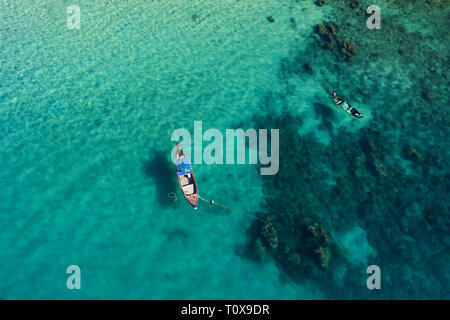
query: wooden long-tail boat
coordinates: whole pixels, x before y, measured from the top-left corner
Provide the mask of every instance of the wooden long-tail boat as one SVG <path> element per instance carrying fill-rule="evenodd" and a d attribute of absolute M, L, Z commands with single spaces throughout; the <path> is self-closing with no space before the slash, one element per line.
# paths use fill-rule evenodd
<path fill-rule="evenodd" d="M 347 102 L 337 96 L 335 92 L 333 92 L 333 98 L 336 105 L 340 106 L 340 108 L 348 114 L 356 118 L 363 118 L 363 117 L 359 111 L 357 110 Z"/>
<path fill-rule="evenodd" d="M 195 209 L 197 209 L 198 195 L 198 191 L 194 175 L 191 164 L 189 159 L 183 152 L 180 146 L 177 142 L 176 163 L 176 167 L 177 175 L 180 187 L 185 198 L 193 207 Z"/>

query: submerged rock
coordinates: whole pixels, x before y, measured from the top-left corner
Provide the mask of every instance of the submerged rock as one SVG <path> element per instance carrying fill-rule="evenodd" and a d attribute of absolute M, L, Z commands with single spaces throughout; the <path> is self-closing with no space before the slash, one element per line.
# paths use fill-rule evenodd
<path fill-rule="evenodd" d="M 343 40 L 340 36 L 338 36 L 336 24 L 331 22 L 327 22 L 322 24 L 317 24 L 315 27 L 315 32 L 320 35 L 320 36 L 323 41 L 320 45 L 324 48 L 331 49 L 338 48 L 338 56 L 345 61 L 350 61 L 354 59 L 357 55 L 356 46 L 351 41 L 347 41 Z"/>
<path fill-rule="evenodd" d="M 416 162 L 422 162 L 423 158 L 421 154 L 413 147 L 410 145 L 404 145 L 402 151 L 404 157 L 409 160 Z"/>
<path fill-rule="evenodd" d="M 278 237 L 277 232 L 270 218 L 268 218 L 265 222 L 263 227 L 262 230 L 261 234 L 263 238 L 269 246 L 270 248 L 275 249 L 278 247 Z"/>
<path fill-rule="evenodd" d="M 317 257 L 321 267 L 326 269 L 328 267 L 330 260 L 330 249 L 327 247 L 319 247 L 319 248 L 315 250 L 316 257 Z"/>
<path fill-rule="evenodd" d="M 296 29 L 297 27 L 296 21 L 295 18 L 291 17 L 290 20 L 290 25 L 292 29 Z"/>
<path fill-rule="evenodd" d="M 358 7 L 360 5 L 360 1 L 358 0 L 350 0 L 349 2 L 349 6 L 354 9 Z"/>
<path fill-rule="evenodd" d="M 314 71 L 312 67 L 311 62 L 307 62 L 302 65 L 302 70 L 306 72 L 306 73 L 313 74 L 314 74 Z"/>
<path fill-rule="evenodd" d="M 325 0 L 316 0 L 316 5 L 321 6 L 323 6 L 325 4 Z"/>
<path fill-rule="evenodd" d="M 328 244 L 329 240 L 328 235 L 324 228 L 317 223 L 313 223 L 315 224 L 308 226 L 308 229 L 316 240 L 321 244 Z"/>
<path fill-rule="evenodd" d="M 315 32 L 319 34 L 324 41 L 324 42 L 323 46 L 329 49 L 334 48 L 336 45 L 336 38 L 337 28 L 335 24 L 326 22 L 326 23 L 321 24 L 317 24 L 315 28 Z"/>
<path fill-rule="evenodd" d="M 430 101 L 435 99 L 435 97 L 434 93 L 430 90 L 429 89 L 425 89 L 422 93 L 422 96 L 425 100 Z"/>
<path fill-rule="evenodd" d="M 191 20 L 195 22 L 198 22 L 200 19 L 200 15 L 196 14 L 194 14 L 191 16 Z"/>
<path fill-rule="evenodd" d="M 335 24 L 333 23 L 326 22 L 326 23 L 316 25 L 315 29 L 317 33 L 328 38 L 334 38 L 335 34 L 336 36 L 337 29 Z"/>
<path fill-rule="evenodd" d="M 355 46 L 352 42 L 348 41 L 345 41 L 339 44 L 340 51 L 344 60 L 349 61 L 353 59 L 357 56 L 357 51 Z"/>

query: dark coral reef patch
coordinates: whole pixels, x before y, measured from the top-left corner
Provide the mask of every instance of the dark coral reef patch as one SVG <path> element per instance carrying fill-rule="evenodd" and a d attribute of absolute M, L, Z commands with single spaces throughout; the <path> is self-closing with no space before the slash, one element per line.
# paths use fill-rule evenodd
<path fill-rule="evenodd" d="M 332 22 L 324 22 L 326 23 L 316 25 L 315 32 L 320 35 L 322 41 L 320 45 L 324 48 L 331 49 L 337 48 L 337 50 L 334 50 L 342 60 L 346 61 L 350 61 L 357 57 L 357 50 L 355 45 L 351 41 L 345 40 L 338 34 L 337 29 L 338 29 L 336 24 Z"/>
<path fill-rule="evenodd" d="M 367 231 L 369 243 L 377 252 L 376 260 L 390 276 L 389 289 L 378 294 L 378 298 L 418 298 L 427 290 L 433 297 L 443 297 L 446 280 L 438 276 L 429 276 L 425 274 L 431 265 L 442 263 L 441 267 L 445 268 L 444 257 L 435 262 L 436 255 L 448 256 L 447 248 L 449 223 L 447 200 L 450 176 L 431 164 L 444 156 L 441 149 L 428 150 L 425 156 L 405 139 L 398 148 L 391 148 L 395 144 L 399 144 L 389 133 L 372 128 L 363 128 L 356 138 L 344 129 L 340 130 L 334 135 L 329 147 L 318 142 L 314 136 L 298 136 L 297 127 L 290 116 L 281 116 L 276 119 L 272 117 L 255 119 L 260 125 L 268 127 L 276 125 L 284 139 L 280 141 L 280 152 L 283 156 L 277 176 L 264 178 L 267 192 L 266 211 L 259 213 L 248 231 L 249 237 L 248 251 L 255 260 L 274 259 L 279 267 L 294 281 L 315 280 L 331 298 L 354 298 L 369 297 L 363 281 L 365 266 L 359 266 L 357 274 L 351 262 L 352 257 L 342 250 L 338 241 L 329 234 L 349 229 L 356 224 Z M 397 289 L 409 282 L 413 265 L 417 272 L 414 287 L 404 291 Z M 397 163 L 402 156 L 412 162 L 411 170 L 406 171 Z M 338 277 L 338 271 L 346 270 L 340 281 L 330 283 L 329 279 Z M 435 291 L 430 292 L 429 283 L 433 284 Z"/>
<path fill-rule="evenodd" d="M 258 261 L 272 258 L 286 278 L 302 283 L 313 280 L 329 298 L 350 299 L 378 298 L 383 299 L 446 299 L 450 290 L 450 279 L 447 271 L 450 258 L 450 219 L 448 203 L 450 184 L 449 158 L 450 143 L 448 136 L 450 121 L 448 114 L 448 55 L 434 39 L 425 32 L 408 31 L 398 19 L 383 19 L 381 33 L 365 28 L 364 8 L 368 1 L 330 1 L 326 4 L 337 8 L 336 22 L 326 22 L 315 26 L 318 41 L 282 60 L 278 75 L 285 88 L 279 92 L 267 92 L 261 102 L 261 115 L 253 117 L 254 128 L 280 128 L 280 168 L 277 175 L 262 177 L 266 199 L 248 231 L 247 255 Z M 365 100 L 366 105 L 371 105 L 371 119 L 364 128 L 355 130 L 351 125 L 338 127 L 334 123 L 339 114 L 323 104 L 325 100 L 321 96 L 309 106 L 330 134 L 329 144 L 323 145 L 313 134 L 299 135 L 303 119 L 289 112 L 289 102 L 297 89 L 291 84 L 306 77 L 313 77 L 325 88 L 345 89 L 347 94 Z M 363 229 L 374 252 L 368 255 L 367 263 L 380 265 L 383 290 L 369 291 L 366 286 L 366 264 L 355 260 L 342 243 L 338 236 L 356 227 Z M 412 1 L 404 8 L 402 2 L 391 3 L 411 17 L 427 15 L 427 32 L 438 34 L 449 27 L 449 21 L 442 18 L 439 11 L 444 1 Z"/>

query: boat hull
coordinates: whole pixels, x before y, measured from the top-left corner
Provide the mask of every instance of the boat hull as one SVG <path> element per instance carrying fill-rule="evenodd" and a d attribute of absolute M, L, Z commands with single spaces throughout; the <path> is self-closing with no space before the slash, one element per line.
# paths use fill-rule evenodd
<path fill-rule="evenodd" d="M 196 209 L 199 196 L 196 182 L 192 167 L 189 158 L 185 155 L 181 149 L 180 143 L 177 143 L 176 164 L 176 169 L 178 181 L 183 195 L 188 202 Z"/>
<path fill-rule="evenodd" d="M 198 191 L 195 179 L 193 172 L 192 171 L 191 175 L 194 192 L 189 194 L 185 191 L 186 189 L 186 184 L 184 184 L 183 177 L 186 177 L 184 176 L 178 176 L 178 181 L 182 192 L 184 197 L 194 208 L 195 209 L 197 209 L 198 197 Z"/>

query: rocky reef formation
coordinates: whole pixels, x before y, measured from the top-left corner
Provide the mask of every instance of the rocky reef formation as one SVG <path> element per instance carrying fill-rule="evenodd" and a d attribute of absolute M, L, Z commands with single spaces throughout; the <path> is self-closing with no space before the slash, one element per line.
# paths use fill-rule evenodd
<path fill-rule="evenodd" d="M 321 45 L 323 48 L 332 49 L 338 49 L 335 51 L 342 60 L 349 61 L 353 60 L 357 55 L 357 51 L 355 45 L 350 41 L 343 40 L 337 33 L 337 25 L 332 22 L 324 22 L 326 23 L 316 25 L 315 30 L 316 33 L 319 34 L 322 40 Z"/>
<path fill-rule="evenodd" d="M 264 222 L 264 223 L 261 229 L 261 235 L 263 240 L 267 247 L 275 251 L 278 247 L 278 235 L 276 230 L 271 219 L 267 218 Z"/>
<path fill-rule="evenodd" d="M 326 4 L 337 8 L 336 22 L 325 22 L 314 27 L 320 39 L 306 49 L 282 60 L 278 76 L 285 90 L 266 93 L 261 102 L 261 115 L 253 116 L 254 128 L 280 128 L 280 168 L 277 175 L 263 178 L 267 198 L 248 231 L 247 254 L 256 260 L 274 259 L 280 270 L 292 280 L 300 282 L 313 280 L 329 298 L 432 299 L 448 299 L 450 276 L 446 272 L 450 258 L 450 217 L 447 197 L 450 189 L 450 175 L 448 160 L 450 119 L 447 106 L 448 102 L 448 56 L 435 41 L 450 26 L 448 20 L 440 18 L 439 11 L 449 1 L 408 1 L 406 7 L 402 1 L 390 2 L 420 22 L 421 14 L 427 15 L 427 32 L 410 31 L 397 20 L 383 19 L 382 33 L 354 26 L 365 22 L 364 9 L 368 1 L 330 0 Z M 310 106 L 320 123 L 317 129 L 326 130 L 330 138 L 329 144 L 323 145 L 313 134 L 299 135 L 303 120 L 300 116 L 288 113 L 289 104 L 296 89 L 292 84 L 315 73 L 325 75 L 321 87 L 345 89 L 347 94 L 364 100 L 366 110 L 370 110 L 370 119 L 363 128 L 357 129 L 352 123 L 336 128 L 335 119 L 342 116 L 327 106 L 321 97 Z M 357 261 L 343 249 L 335 235 L 355 227 L 363 229 L 376 256 L 369 256 L 367 263 L 380 265 L 383 275 L 383 290 L 369 293 L 365 286 L 367 265 Z M 328 66 L 328 72 L 321 66 Z"/>
<path fill-rule="evenodd" d="M 357 51 L 355 46 L 352 42 L 348 41 L 344 41 L 342 42 L 338 42 L 339 47 L 339 51 L 341 55 L 341 56 L 345 61 L 349 61 L 353 59 L 357 56 Z"/>
<path fill-rule="evenodd" d="M 377 254 L 367 263 L 376 263 L 382 268 L 385 290 L 376 293 L 376 298 L 446 298 L 450 285 L 450 277 L 442 273 L 450 260 L 449 243 L 450 218 L 447 200 L 450 187 L 450 175 L 448 161 L 450 117 L 446 108 L 448 98 L 446 93 L 448 68 L 445 58 L 433 45 L 433 39 L 385 19 L 382 34 L 365 30 L 363 36 L 346 24 L 328 22 L 316 26 L 315 31 L 320 37 L 317 48 L 311 47 L 281 61 L 279 76 L 287 90 L 279 94 L 272 92 L 263 99 L 262 111 L 273 110 L 270 116 L 255 116 L 253 120 L 255 127 L 280 128 L 280 140 L 280 170 L 276 176 L 264 178 L 264 188 L 267 192 L 264 212 L 260 212 L 249 230 L 249 251 L 254 259 L 274 259 L 280 269 L 293 281 L 314 280 L 330 298 L 374 298 L 365 287 L 365 265 L 359 265 L 342 248 L 335 234 L 350 229 L 356 225 L 366 231 L 369 244 Z M 352 95 L 364 100 L 372 115 L 370 122 L 363 128 L 351 131 L 352 125 L 336 128 L 334 122 L 341 115 L 322 103 L 322 99 L 312 104 L 311 108 L 320 122 L 318 129 L 327 131 L 330 136 L 329 145 L 323 145 L 312 135 L 298 135 L 303 119 L 297 115 L 275 112 L 287 104 L 295 90 L 290 87 L 292 77 L 300 79 L 314 73 L 323 74 L 322 65 L 329 65 L 333 73 L 339 72 L 341 80 L 335 84 L 345 89 Z M 356 12 L 346 2 L 338 5 L 347 7 L 342 17 L 342 21 L 351 21 Z M 390 72 L 386 72 L 379 64 L 396 67 Z M 353 60 L 352 64 L 336 61 L 336 55 L 343 61 Z M 330 87 L 330 77 L 321 86 Z M 355 44 L 360 48 L 357 60 Z M 429 5 L 419 1 L 418 6 Z"/>
<path fill-rule="evenodd" d="M 320 273 L 328 269 L 332 255 L 332 249 L 329 242 L 329 237 L 324 227 L 308 218 L 297 221 L 293 224 L 289 215 L 281 214 L 285 218 L 275 217 L 269 214 L 262 214 L 254 222 L 249 230 L 250 240 L 248 251 L 253 253 L 253 258 L 258 261 L 264 260 L 270 257 L 274 258 L 281 267 L 285 270 L 287 274 L 297 280 L 301 274 L 310 277 L 318 277 Z"/>
<path fill-rule="evenodd" d="M 328 230 L 336 231 L 348 229 L 357 224 L 367 231 L 369 242 L 377 252 L 376 262 L 385 268 L 389 268 L 389 289 L 379 294 L 378 298 L 418 297 L 428 290 L 429 296 L 442 297 L 444 287 L 450 283 L 447 279 L 426 274 L 431 265 L 437 264 L 443 269 L 445 257 L 449 258 L 445 243 L 449 240 L 450 221 L 446 199 L 450 185 L 450 173 L 443 173 L 444 149 L 426 149 L 425 145 L 412 145 L 406 137 L 398 141 L 390 133 L 392 128 L 384 130 L 377 126 L 361 129 L 357 136 L 350 134 L 344 129 L 338 130 L 327 147 L 311 136 L 301 136 L 297 134 L 298 123 L 292 121 L 294 117 L 286 115 L 278 117 L 255 117 L 255 122 L 262 126 L 280 128 L 282 136 L 288 136 L 290 141 L 281 140 L 280 153 L 283 157 L 279 172 L 276 176 L 266 178 L 264 187 L 271 195 L 266 198 L 267 211 L 259 213 L 248 231 L 249 237 L 248 250 L 257 261 L 273 258 L 281 269 L 294 281 L 315 280 L 330 297 L 365 298 L 368 294 L 364 286 L 353 284 L 362 282 L 360 273 L 353 274 L 355 266 L 348 262 L 353 259 L 344 252 Z M 413 264 L 418 276 L 414 287 L 402 292 L 403 284 L 408 281 L 411 265 Z M 399 157 L 411 162 L 410 170 L 404 170 L 398 163 Z M 342 277 L 330 285 L 329 278 Z M 437 262 L 433 260 L 438 255 L 443 255 Z M 430 291 L 430 281 L 435 289 Z M 360 271 L 368 266 L 360 266 Z M 334 179 L 336 183 L 327 183 Z"/>

